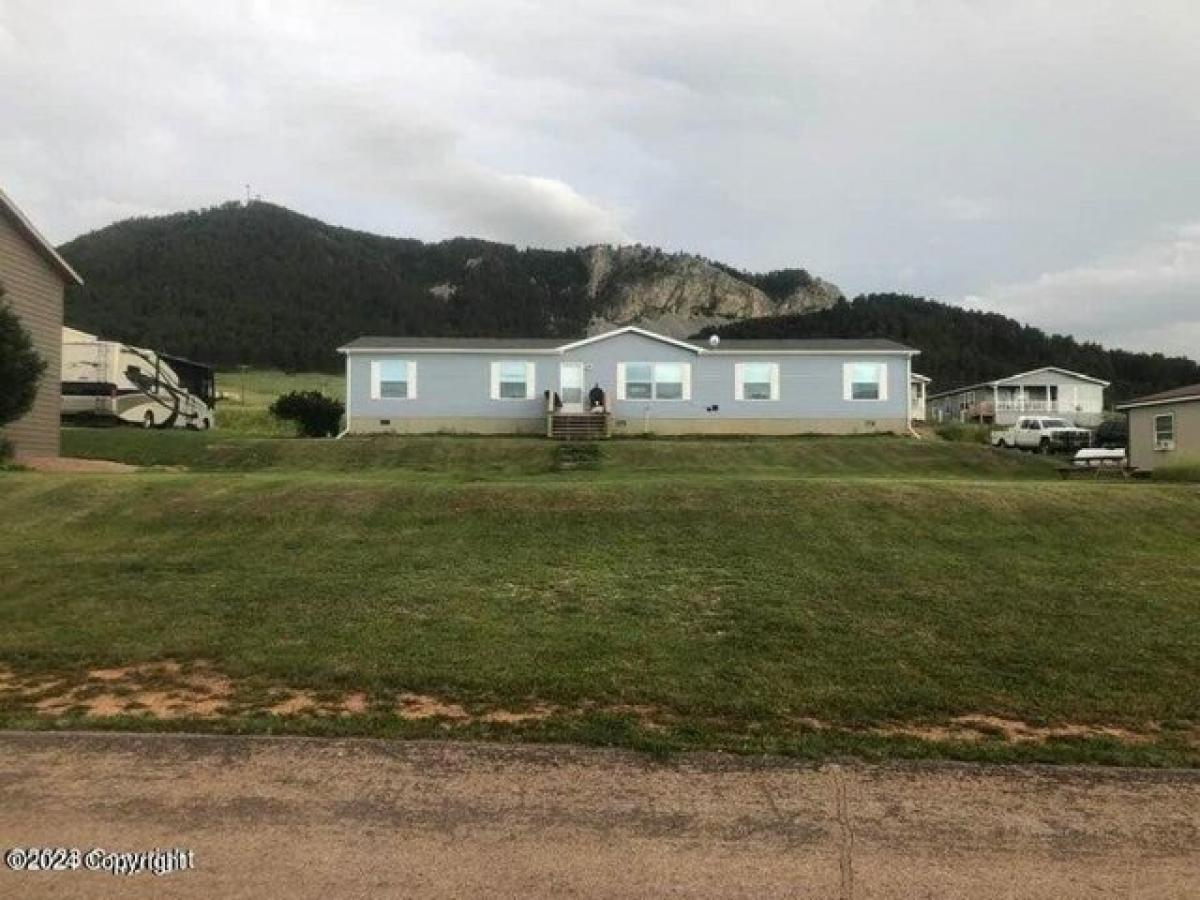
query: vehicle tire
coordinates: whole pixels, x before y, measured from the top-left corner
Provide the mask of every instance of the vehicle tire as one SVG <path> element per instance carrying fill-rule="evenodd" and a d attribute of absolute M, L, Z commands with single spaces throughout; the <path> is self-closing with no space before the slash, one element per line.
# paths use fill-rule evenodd
<path fill-rule="evenodd" d="M 147 411 L 143 419 L 142 427 L 146 429 L 152 429 L 155 425 L 154 417 L 152 411 Z"/>
<path fill-rule="evenodd" d="M 201 424 L 201 430 L 205 431 L 211 429 L 211 421 L 207 418 L 203 418 Z"/>
<path fill-rule="evenodd" d="M 998 442 L 998 447 L 1003 450 L 1011 449 L 1010 445 L 1006 441 L 1002 439 Z"/>
<path fill-rule="evenodd" d="M 1042 438 L 1037 448 L 1037 453 L 1044 455 L 1050 453 L 1050 440 L 1047 438 Z"/>

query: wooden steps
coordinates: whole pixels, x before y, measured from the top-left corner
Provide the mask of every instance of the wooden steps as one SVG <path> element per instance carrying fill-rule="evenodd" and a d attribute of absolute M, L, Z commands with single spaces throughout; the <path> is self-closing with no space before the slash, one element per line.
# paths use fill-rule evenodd
<path fill-rule="evenodd" d="M 608 438 L 611 433 L 611 415 L 607 413 L 585 413 L 581 414 L 558 413 L 547 415 L 547 437 L 558 440 L 594 440 Z"/>

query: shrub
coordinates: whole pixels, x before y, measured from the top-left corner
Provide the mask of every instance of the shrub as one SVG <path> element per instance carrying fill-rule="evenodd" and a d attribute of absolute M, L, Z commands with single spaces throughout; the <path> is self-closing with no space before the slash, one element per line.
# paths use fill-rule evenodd
<path fill-rule="evenodd" d="M 45 370 L 45 363 L 36 353 L 31 336 L 14 313 L 3 301 L 3 290 L 0 286 L 0 426 L 16 420 L 27 413 L 32 406 L 37 392 L 38 382 Z"/>
<path fill-rule="evenodd" d="M 979 424 L 955 423 L 949 423 L 938 426 L 934 431 L 945 440 L 956 442 L 978 443 L 986 445 L 990 443 L 991 431 L 990 426 Z"/>
<path fill-rule="evenodd" d="M 337 433 L 344 410 L 344 406 L 342 402 L 316 391 L 295 391 L 281 396 L 270 405 L 269 411 L 277 418 L 297 422 L 302 437 L 322 437 L 331 436 Z"/>
<path fill-rule="evenodd" d="M 1107 418 L 1095 429 L 1093 440 L 1094 446 L 1103 447 L 1122 448 L 1127 446 L 1128 436 L 1128 428 L 1127 417 L 1123 416 Z"/>

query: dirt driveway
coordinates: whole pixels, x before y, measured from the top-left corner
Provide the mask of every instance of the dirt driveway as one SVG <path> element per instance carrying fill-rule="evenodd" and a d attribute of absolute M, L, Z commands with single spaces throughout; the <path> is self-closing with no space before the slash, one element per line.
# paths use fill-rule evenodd
<path fill-rule="evenodd" d="M 663 765 L 629 753 L 545 747 L 257 738 L 9 733 L 0 735 L 0 853 L 14 847 L 74 847 L 129 852 L 175 847 L 192 851 L 193 869 L 165 875 L 67 871 L 14 872 L 0 862 L 0 897 L 443 897 L 1154 897 L 1200 897 L 1200 773 L 974 767 L 951 765 L 813 767 L 694 755 Z"/>

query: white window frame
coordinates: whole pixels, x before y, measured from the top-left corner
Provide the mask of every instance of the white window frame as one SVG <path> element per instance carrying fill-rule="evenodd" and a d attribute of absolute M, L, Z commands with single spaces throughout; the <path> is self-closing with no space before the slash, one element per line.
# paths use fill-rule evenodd
<path fill-rule="evenodd" d="M 533 399 L 537 396 L 536 391 L 536 364 L 530 361 L 515 359 L 494 360 L 490 364 L 490 389 L 489 393 L 492 400 L 504 402 L 522 402 Z M 502 397 L 500 389 L 501 385 L 501 367 L 507 365 L 523 365 L 525 369 L 525 397 Z"/>
<path fill-rule="evenodd" d="M 372 400 L 380 400 L 386 402 L 402 402 L 417 399 L 417 363 L 412 360 L 380 359 L 371 361 L 370 372 L 370 395 Z M 404 363 L 406 367 L 406 397 L 384 397 L 381 392 L 382 373 L 381 364 L 385 362 L 394 363 Z"/>
<path fill-rule="evenodd" d="M 778 401 L 780 396 L 780 365 L 776 362 L 755 362 L 749 363 L 741 362 L 735 364 L 734 376 L 735 382 L 735 400 L 754 403 Z M 769 383 L 769 398 L 749 398 L 745 396 L 745 366 L 762 366 L 770 366 Z"/>
<path fill-rule="evenodd" d="M 848 402 L 861 403 L 876 403 L 888 401 L 888 363 L 877 363 L 845 362 L 843 366 L 843 399 Z M 874 366 L 877 371 L 877 383 L 879 387 L 879 396 L 875 398 L 854 398 L 853 393 L 853 385 L 854 369 L 861 366 Z"/>
<path fill-rule="evenodd" d="M 1157 413 L 1152 417 L 1153 444 L 1155 451 L 1167 451 L 1175 449 L 1176 433 L 1175 412 Z M 1170 436 L 1166 438 L 1159 437 L 1161 433 L 1158 423 L 1159 419 L 1168 419 L 1170 424 Z"/>
<path fill-rule="evenodd" d="M 691 398 L 691 362 L 664 361 L 654 362 L 633 361 L 617 363 L 617 399 L 634 403 L 642 402 L 653 403 L 688 402 Z M 627 398 L 627 370 L 628 366 L 649 366 L 651 370 L 651 398 Z M 657 398 L 659 380 L 657 374 L 659 366 L 679 366 L 682 370 L 681 396 L 677 398 Z"/>

